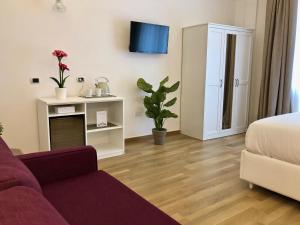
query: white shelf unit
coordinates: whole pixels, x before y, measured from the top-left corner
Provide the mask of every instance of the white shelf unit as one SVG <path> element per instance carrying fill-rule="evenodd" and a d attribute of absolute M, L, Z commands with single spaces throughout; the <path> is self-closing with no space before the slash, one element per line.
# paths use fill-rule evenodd
<path fill-rule="evenodd" d="M 51 150 L 50 118 L 83 115 L 84 117 L 85 144 L 93 146 L 97 151 L 97 157 L 100 159 L 121 155 L 125 153 L 124 140 L 124 99 L 120 97 L 89 98 L 89 99 L 78 97 L 71 97 L 64 100 L 59 100 L 55 98 L 40 98 L 38 101 L 38 112 L 39 136 L 40 150 Z M 98 128 L 96 125 L 96 111 L 107 111 L 108 127 Z M 55 107 L 60 106 L 66 106 L 70 105 L 75 106 L 75 113 L 57 114 L 55 112 Z"/>

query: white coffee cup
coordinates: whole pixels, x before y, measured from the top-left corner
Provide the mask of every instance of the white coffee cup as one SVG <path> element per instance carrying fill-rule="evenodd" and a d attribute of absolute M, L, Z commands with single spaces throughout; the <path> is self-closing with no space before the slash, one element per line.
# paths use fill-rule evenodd
<path fill-rule="evenodd" d="M 84 96 L 88 97 L 92 97 L 93 93 L 93 89 L 91 88 L 90 88 L 86 91 L 86 95 Z"/>

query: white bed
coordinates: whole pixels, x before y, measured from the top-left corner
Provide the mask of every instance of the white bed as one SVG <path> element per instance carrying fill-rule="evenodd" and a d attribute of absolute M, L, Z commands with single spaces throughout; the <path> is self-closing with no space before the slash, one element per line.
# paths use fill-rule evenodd
<path fill-rule="evenodd" d="M 258 185 L 300 201 L 300 113 L 294 113 L 263 119 L 255 122 L 249 126 L 246 136 L 246 150 L 242 151 L 240 177 L 249 182 Z"/>

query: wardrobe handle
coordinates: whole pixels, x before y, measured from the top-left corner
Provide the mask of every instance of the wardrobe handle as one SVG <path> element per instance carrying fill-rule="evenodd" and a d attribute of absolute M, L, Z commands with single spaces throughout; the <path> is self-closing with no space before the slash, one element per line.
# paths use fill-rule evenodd
<path fill-rule="evenodd" d="M 224 87 L 223 86 L 223 79 L 220 79 L 220 88 Z"/>
<path fill-rule="evenodd" d="M 240 83 L 238 78 L 237 81 L 237 87 L 239 87 Z"/>
<path fill-rule="evenodd" d="M 234 82 L 234 87 L 237 87 L 237 79 L 235 79 Z"/>

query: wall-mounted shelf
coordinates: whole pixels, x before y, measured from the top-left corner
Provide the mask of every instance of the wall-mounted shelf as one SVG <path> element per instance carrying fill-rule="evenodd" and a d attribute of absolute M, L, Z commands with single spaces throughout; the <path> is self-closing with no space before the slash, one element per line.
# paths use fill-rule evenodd
<path fill-rule="evenodd" d="M 124 154 L 124 101 L 122 97 L 91 98 L 71 97 L 64 100 L 59 100 L 55 98 L 42 98 L 38 100 L 38 116 L 39 126 L 40 150 L 51 150 L 53 146 L 59 147 L 60 142 L 65 145 L 60 147 L 72 147 L 72 143 L 74 143 L 74 132 L 72 122 L 68 123 L 68 118 L 72 119 L 77 117 L 77 121 L 81 118 L 84 125 L 84 129 L 78 129 L 78 132 L 83 132 L 85 139 L 83 145 L 93 145 L 97 151 L 98 160 L 100 159 Z M 108 126 L 100 128 L 96 126 L 96 111 L 107 111 Z M 71 106 L 75 106 L 75 112 L 73 113 L 59 114 L 55 113 L 55 107 L 60 106 Z M 64 124 L 60 124 L 55 121 L 55 126 L 50 126 L 51 120 L 64 118 Z M 60 140 L 54 146 L 53 143 L 55 138 Z M 50 129 L 56 129 L 54 132 Z M 69 137 L 67 136 L 68 132 L 70 133 Z M 79 118 L 78 116 L 83 116 Z"/>

